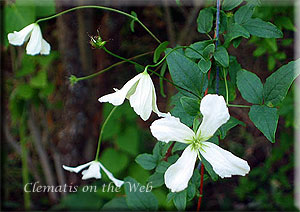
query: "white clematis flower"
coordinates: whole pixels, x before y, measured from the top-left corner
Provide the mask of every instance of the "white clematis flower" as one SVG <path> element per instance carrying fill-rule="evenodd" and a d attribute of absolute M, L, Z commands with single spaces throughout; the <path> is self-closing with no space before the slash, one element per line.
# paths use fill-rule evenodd
<path fill-rule="evenodd" d="M 100 170 L 102 169 L 106 174 L 110 180 L 112 180 L 114 184 L 118 187 L 121 187 L 124 183 L 124 181 L 119 180 L 114 177 L 112 173 L 107 170 L 100 162 L 96 161 L 92 161 L 85 164 L 75 167 L 70 167 L 63 165 L 63 168 L 68 171 L 77 173 L 84 169 L 88 167 L 88 169 L 83 171 L 82 172 L 82 180 L 91 179 L 89 178 L 101 179 L 101 174 Z"/>
<path fill-rule="evenodd" d="M 224 98 L 221 96 L 209 94 L 202 99 L 200 106 L 200 110 L 203 115 L 203 120 L 196 133 L 195 133 L 188 127 L 182 123 L 181 123 L 179 119 L 171 116 L 154 121 L 150 127 L 152 133 L 154 137 L 163 142 L 175 141 L 183 143 L 189 144 L 185 149 L 179 159 L 166 170 L 164 177 L 166 186 L 171 189 L 172 192 L 178 192 L 187 188 L 189 180 L 192 177 L 197 157 L 201 160 L 199 153 L 210 163 L 213 169 L 221 178 L 230 177 L 233 175 L 240 175 L 245 176 L 250 170 L 248 163 L 244 160 L 235 156 L 231 153 L 212 143 L 206 141 L 211 137 L 212 137 L 218 128 L 229 120 L 230 116 Z"/>
<path fill-rule="evenodd" d="M 8 39 L 9 43 L 16 46 L 20 46 L 30 38 L 26 48 L 26 53 L 29 55 L 38 55 L 36 54 L 48 55 L 50 52 L 51 47 L 47 41 L 43 39 L 41 31 L 39 25 L 35 23 L 34 23 L 27 26 L 18 32 L 16 31 L 13 32 L 8 34 Z"/>
<path fill-rule="evenodd" d="M 144 72 L 139 74 L 130 80 L 119 90 L 114 88 L 115 92 L 104 96 L 98 99 L 99 102 L 108 102 L 116 106 L 123 104 L 125 98 L 129 99 L 130 105 L 139 116 L 145 121 L 150 117 L 152 111 L 156 113 L 158 116 L 163 117 L 168 114 L 161 113 L 158 109 L 156 102 L 156 95 L 154 86 L 150 76 L 145 70 Z"/>

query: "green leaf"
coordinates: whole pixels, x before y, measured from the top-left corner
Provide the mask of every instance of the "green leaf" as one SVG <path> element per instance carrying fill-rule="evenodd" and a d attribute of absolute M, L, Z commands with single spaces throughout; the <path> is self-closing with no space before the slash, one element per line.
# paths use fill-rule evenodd
<path fill-rule="evenodd" d="M 240 45 L 240 44 L 242 40 L 242 37 L 239 37 L 235 39 L 232 41 L 232 43 L 235 49 L 236 48 Z"/>
<path fill-rule="evenodd" d="M 263 93 L 266 105 L 276 105 L 282 101 L 285 97 L 287 93 L 289 88 L 294 80 L 299 76 L 300 72 L 299 66 L 300 64 L 300 59 L 293 61 L 283 66 L 276 71 L 270 76 L 266 79 L 266 83 L 264 85 Z"/>
<path fill-rule="evenodd" d="M 155 196 L 151 191 L 147 192 L 147 187 L 142 185 L 139 183 L 134 179 L 130 177 L 126 177 L 124 185 L 125 189 L 126 199 L 128 207 L 133 210 L 138 211 L 146 210 L 155 211 L 158 209 L 158 202 Z"/>
<path fill-rule="evenodd" d="M 276 60 L 273 55 L 270 55 L 268 58 L 268 70 L 270 71 L 274 69 L 276 65 Z"/>
<path fill-rule="evenodd" d="M 201 71 L 206 74 L 210 69 L 212 64 L 210 60 L 205 60 L 201 59 L 198 63 L 198 66 Z"/>
<path fill-rule="evenodd" d="M 160 87 L 160 94 L 165 98 L 167 97 L 165 93 L 164 92 L 164 88 L 163 84 L 164 80 L 161 76 L 159 79 Z M 164 76 L 166 71 L 167 65 L 167 64 L 168 63 L 164 62 L 161 68 L 160 75 L 163 76 Z"/>
<path fill-rule="evenodd" d="M 100 155 L 100 161 L 102 162 L 105 167 L 109 167 L 109 170 L 113 173 L 115 174 L 120 172 L 124 170 L 127 166 L 129 162 L 129 159 L 127 155 L 116 150 L 112 148 L 106 148 Z"/>
<path fill-rule="evenodd" d="M 211 165 L 201 154 L 200 152 L 201 162 L 202 162 L 204 166 L 206 171 L 208 172 L 214 182 L 215 181 L 218 179 L 218 176 L 214 171 Z"/>
<path fill-rule="evenodd" d="M 40 70 L 37 74 L 36 76 L 32 77 L 31 81 L 30 79 L 30 84 L 32 87 L 39 88 L 45 88 L 47 85 L 47 74 L 46 70 Z"/>
<path fill-rule="evenodd" d="M 166 41 L 160 44 L 159 45 L 155 50 L 154 53 L 153 62 L 156 63 L 157 63 L 157 62 L 160 57 L 160 56 L 166 49 L 169 44 L 169 43 L 170 42 Z"/>
<path fill-rule="evenodd" d="M 120 211 L 129 210 L 126 200 L 126 198 L 124 197 L 116 197 L 114 198 L 105 204 L 104 205 L 102 208 L 103 211 Z"/>
<path fill-rule="evenodd" d="M 235 8 L 243 2 L 243 0 L 223 0 L 222 7 L 223 10 L 227 11 L 231 10 Z"/>
<path fill-rule="evenodd" d="M 184 190 L 180 192 L 176 192 L 173 199 L 173 202 L 176 208 L 180 211 L 184 211 L 186 207 L 186 204 L 187 192 L 188 191 Z"/>
<path fill-rule="evenodd" d="M 23 77 L 28 75 L 34 72 L 35 70 L 35 57 L 30 56 L 26 54 L 25 54 L 22 59 L 22 65 L 20 69 L 18 69 L 15 76 L 18 77 Z"/>
<path fill-rule="evenodd" d="M 215 46 L 214 44 L 210 44 L 206 46 L 203 51 L 203 55 L 204 59 L 208 60 L 209 59 L 211 58 L 215 50 Z M 202 57 L 201 59 L 203 59 Z"/>
<path fill-rule="evenodd" d="M 288 17 L 282 16 L 278 16 L 277 18 L 276 16 L 275 23 L 278 26 L 280 26 L 288 30 L 295 31 L 296 31 L 296 28 L 292 22 L 292 20 Z"/>
<path fill-rule="evenodd" d="M 151 181 L 153 188 L 156 188 L 162 186 L 164 183 L 164 173 L 155 172 L 154 174 L 149 177 L 148 182 L 150 183 Z"/>
<path fill-rule="evenodd" d="M 240 7 L 236 12 L 234 15 L 234 19 L 237 24 L 243 24 L 250 20 L 251 16 L 252 17 L 254 10 L 254 8 L 248 5 L 243 5 L 245 6 Z"/>
<path fill-rule="evenodd" d="M 21 84 L 17 86 L 15 90 L 15 94 L 20 98 L 26 100 L 31 99 L 34 93 L 34 90 L 30 85 L 26 84 Z"/>
<path fill-rule="evenodd" d="M 187 193 L 188 201 L 190 201 L 195 197 L 196 193 L 196 186 L 193 184 L 189 184 L 188 188 L 187 189 Z"/>
<path fill-rule="evenodd" d="M 232 23 L 228 28 L 228 32 L 225 36 L 225 41 L 224 45 L 227 46 L 228 46 L 231 41 L 239 37 L 242 37 L 249 38 L 250 36 L 249 32 L 243 27 L 240 25 L 236 23 Z"/>
<path fill-rule="evenodd" d="M 192 116 L 196 116 L 199 112 L 200 114 L 200 103 L 198 99 L 194 98 L 186 97 L 184 96 L 180 98 L 180 102 L 181 102 L 183 108 L 186 112 L 187 113 Z"/>
<path fill-rule="evenodd" d="M 163 160 L 163 161 L 160 162 L 156 168 L 156 170 L 155 171 L 159 173 L 165 173 L 168 168 L 168 167 L 172 164 L 168 162 Z"/>
<path fill-rule="evenodd" d="M 134 27 L 135 19 L 132 19 L 130 23 L 130 28 L 132 32 L 135 32 Z M 131 11 L 131 15 L 135 17 L 137 17 L 137 14 L 133 11 Z"/>
<path fill-rule="evenodd" d="M 280 38 L 284 35 L 283 34 L 276 26 L 269 22 L 266 22 L 258 18 L 254 18 L 256 19 L 250 19 L 245 23 L 242 26 L 252 35 L 265 38 Z"/>
<path fill-rule="evenodd" d="M 238 71 L 242 70 L 241 65 L 237 62 L 236 57 L 232 56 L 230 56 L 230 62 L 228 70 L 230 78 L 230 80 L 235 86 L 236 82 L 236 76 Z"/>
<path fill-rule="evenodd" d="M 199 96 L 201 96 L 205 89 L 206 78 L 204 74 L 200 71 L 196 63 L 194 62 L 190 59 L 176 50 L 177 51 L 174 51 L 167 57 L 167 61 L 169 69 L 173 82 L 178 85 L 190 91 Z M 188 92 L 181 89 L 178 90 L 184 94 L 184 95 L 189 96 L 195 97 L 195 96 Z M 165 51 L 170 52 L 170 48 Z"/>
<path fill-rule="evenodd" d="M 267 139 L 273 143 L 275 142 L 275 134 L 279 117 L 277 113 L 277 109 L 275 108 L 271 108 L 264 105 L 252 105 L 249 112 L 249 117 L 256 127 L 265 135 Z"/>
<path fill-rule="evenodd" d="M 192 48 L 187 48 L 185 52 L 185 55 L 188 57 L 195 59 L 203 59 L 203 52 L 205 48 L 209 45 L 213 43 L 213 41 L 211 40 L 204 40 L 206 41 L 202 41 L 196 42 L 190 45 L 191 46 L 188 46 Z M 200 52 L 198 53 L 192 49 L 198 50 L 196 51 Z"/>
<path fill-rule="evenodd" d="M 187 144 L 179 142 L 176 142 L 172 149 L 172 154 L 173 154 L 177 151 L 184 150 L 187 146 Z"/>
<path fill-rule="evenodd" d="M 156 161 L 154 157 L 150 154 L 144 153 L 145 154 L 141 154 L 137 156 L 135 160 L 136 162 L 137 163 L 145 169 L 147 170 L 151 170 L 155 168 L 156 166 Z"/>
<path fill-rule="evenodd" d="M 219 128 L 220 134 L 220 138 L 223 139 L 225 138 L 228 131 L 233 128 L 239 124 L 243 126 L 245 126 L 245 124 L 237 119 L 231 116 L 229 120 Z"/>
<path fill-rule="evenodd" d="M 205 8 L 200 11 L 197 20 L 198 28 L 198 32 L 203 33 L 207 33 L 211 31 L 213 24 L 213 14 L 211 8 Z"/>
<path fill-rule="evenodd" d="M 262 104 L 263 100 L 263 84 L 262 84 L 260 79 L 254 73 L 244 70 L 240 70 L 237 74 L 237 86 L 243 98 L 249 102 L 255 104 Z"/>
<path fill-rule="evenodd" d="M 117 137 L 116 139 L 116 143 L 117 143 L 119 148 L 124 151 L 134 156 L 138 154 L 139 139 L 138 132 L 136 128 L 132 126 L 129 126 L 125 128 L 125 132 L 120 133 Z"/>
<path fill-rule="evenodd" d="M 55 14 L 56 10 L 55 9 L 55 1 L 53 0 L 42 1 L 38 0 L 34 0 L 34 4 L 36 8 L 36 16 L 39 17 L 44 17 L 49 16 Z"/>
<path fill-rule="evenodd" d="M 180 101 L 180 99 L 183 95 L 181 93 L 177 93 L 177 94 L 171 97 L 171 105 L 174 106 L 171 110 L 172 117 L 173 116 L 180 118 L 180 121 L 186 125 L 188 126 L 192 126 L 193 124 L 194 117 L 186 113 Z"/>
<path fill-rule="evenodd" d="M 214 54 L 214 59 L 218 62 L 224 67 L 228 67 L 229 65 L 229 56 L 227 51 L 223 46 L 219 46 L 216 50 L 216 52 Z"/>

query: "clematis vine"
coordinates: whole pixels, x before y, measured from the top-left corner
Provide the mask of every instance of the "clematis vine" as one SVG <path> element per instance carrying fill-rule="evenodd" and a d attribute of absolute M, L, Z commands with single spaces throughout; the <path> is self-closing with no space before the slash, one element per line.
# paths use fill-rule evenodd
<path fill-rule="evenodd" d="M 108 102 L 116 106 L 123 104 L 126 97 L 129 101 L 131 106 L 134 110 L 144 121 L 148 120 L 150 116 L 152 111 L 156 113 L 159 117 L 164 117 L 168 114 L 161 113 L 158 109 L 156 102 L 156 95 L 154 86 L 150 76 L 146 70 L 136 76 L 130 80 L 119 90 L 114 87 L 115 92 L 104 96 L 98 99 L 99 102 Z"/>
<path fill-rule="evenodd" d="M 102 169 L 106 174 L 111 181 L 118 187 L 120 187 L 123 185 L 124 181 L 119 180 L 114 177 L 112 173 L 107 170 L 100 162 L 96 161 L 92 161 L 85 164 L 75 167 L 70 167 L 63 165 L 63 168 L 68 171 L 77 173 L 84 169 L 88 167 L 88 169 L 83 171 L 82 172 L 82 180 L 91 179 L 89 178 L 101 179 L 101 174 L 100 170 Z"/>
<path fill-rule="evenodd" d="M 9 43 L 16 46 L 19 46 L 23 45 L 29 38 L 29 41 L 26 48 L 26 53 L 29 55 L 35 55 L 39 54 L 43 55 L 47 55 L 50 53 L 50 49 L 51 49 L 50 45 L 47 41 L 43 39 L 42 35 L 41 30 L 38 24 L 34 23 L 27 26 L 18 32 L 16 31 L 13 32 L 8 34 L 8 39 Z"/>
<path fill-rule="evenodd" d="M 221 96 L 209 94 L 202 99 L 200 106 L 200 111 L 203 116 L 203 120 L 196 133 L 182 123 L 181 123 L 179 119 L 172 116 L 167 117 L 154 121 L 150 127 L 152 134 L 160 141 L 168 143 L 170 141 L 175 141 L 188 144 L 179 159 L 166 170 L 164 177 L 166 186 L 173 192 L 179 192 L 187 188 L 189 180 L 192 177 L 197 157 L 201 160 L 200 155 L 208 161 L 211 165 L 216 174 L 218 174 L 221 178 L 230 177 L 233 175 L 238 175 L 245 176 L 250 170 L 248 163 L 244 160 L 223 149 L 215 144 L 207 141 L 208 139 L 212 137 L 218 128 L 229 120 L 230 116 L 224 98 Z"/>

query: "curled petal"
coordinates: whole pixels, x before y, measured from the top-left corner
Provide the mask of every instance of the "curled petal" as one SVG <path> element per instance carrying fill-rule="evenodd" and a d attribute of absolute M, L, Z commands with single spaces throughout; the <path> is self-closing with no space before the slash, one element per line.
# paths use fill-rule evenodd
<path fill-rule="evenodd" d="M 155 88 L 152 81 L 151 80 L 152 94 L 152 108 L 153 112 L 154 112 L 160 117 L 165 117 L 170 116 L 170 113 L 164 113 L 160 112 L 157 106 L 156 97 Z"/>
<path fill-rule="evenodd" d="M 179 192 L 187 188 L 189 180 L 192 177 L 195 164 L 197 157 L 197 152 L 191 148 L 190 144 L 183 152 L 180 158 L 174 164 L 169 167 L 165 173 L 164 178 L 166 186 L 173 192 Z"/>
<path fill-rule="evenodd" d="M 203 142 L 202 150 L 201 148 L 200 151 L 201 154 L 211 165 L 216 174 L 217 174 L 222 178 L 226 177 L 230 177 L 233 175 L 238 175 L 245 176 L 250 170 L 248 163 L 244 160 L 238 157 L 216 145 L 210 142 Z"/>
<path fill-rule="evenodd" d="M 99 164 L 100 166 L 106 174 L 111 181 L 113 181 L 113 182 L 117 187 L 121 187 L 124 183 L 124 181 L 119 180 L 114 177 L 112 173 L 107 170 L 100 162 Z"/>
<path fill-rule="evenodd" d="M 83 169 L 89 166 L 92 162 L 92 161 L 85 164 L 75 167 L 70 167 L 63 165 L 63 168 L 68 171 L 77 173 L 81 171 Z"/>
<path fill-rule="evenodd" d="M 143 72 L 141 77 L 138 83 L 135 91 L 129 98 L 130 104 L 132 108 L 133 106 L 134 111 L 145 121 L 150 117 L 152 110 L 152 103 L 153 93 L 151 85 L 153 84 L 151 78 L 147 72 Z"/>
<path fill-rule="evenodd" d="M 203 115 L 203 120 L 197 132 L 197 138 L 201 138 L 204 140 L 206 140 L 213 136 L 217 129 L 222 125 L 228 121 L 230 117 L 229 112 L 224 99 L 223 96 L 219 96 L 214 94 L 207 94 L 202 100 L 200 106 L 200 110 Z"/>
<path fill-rule="evenodd" d="M 30 55 L 35 55 L 40 53 L 42 49 L 42 36 L 40 28 L 38 24 L 34 24 L 30 39 L 27 45 L 26 49 L 26 53 Z"/>
<path fill-rule="evenodd" d="M 101 178 L 100 167 L 100 163 L 95 161 L 93 161 L 90 165 L 88 169 L 83 171 L 82 173 L 83 177 L 82 175 L 82 180 L 84 180 L 92 178 L 99 179 Z"/>
<path fill-rule="evenodd" d="M 50 45 L 46 40 L 42 39 L 42 45 L 40 53 L 42 55 L 49 55 L 51 49 Z"/>
<path fill-rule="evenodd" d="M 182 123 L 180 122 L 179 118 L 178 118 L 171 116 L 167 116 L 167 117 L 159 119 L 153 122 L 150 127 L 152 135 L 158 140 L 161 141 L 168 143 L 170 141 L 175 141 L 183 143 L 191 143 L 195 134 L 191 129 Z"/>
<path fill-rule="evenodd" d="M 128 93 L 132 90 L 134 90 L 137 83 L 140 79 L 142 75 L 141 74 L 143 73 L 139 74 L 127 82 L 120 90 L 116 89 L 115 88 L 115 92 L 101 97 L 97 100 L 100 102 L 108 102 L 116 106 L 123 104 L 124 101 Z"/>
<path fill-rule="evenodd" d="M 25 41 L 27 41 L 33 29 L 35 24 L 30 24 L 18 32 L 16 31 L 12 32 L 14 33 L 9 33 L 8 36 L 8 40 L 10 44 L 18 46 L 22 45 Z"/>

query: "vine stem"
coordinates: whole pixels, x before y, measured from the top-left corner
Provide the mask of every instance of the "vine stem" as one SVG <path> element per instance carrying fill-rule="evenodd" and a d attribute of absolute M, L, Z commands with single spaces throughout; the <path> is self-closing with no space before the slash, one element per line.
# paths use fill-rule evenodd
<path fill-rule="evenodd" d="M 105 10 L 118 13 L 128 17 L 137 22 L 159 43 L 161 43 L 161 42 L 146 26 L 136 17 L 132 15 L 127 13 L 113 8 L 101 6 L 91 5 L 86 5 L 84 6 L 80 6 L 69 9 L 56 14 L 45 18 L 38 19 L 36 22 L 37 23 L 44 21 L 46 21 L 55 18 L 59 16 L 67 13 L 70 12 L 80 9 L 90 8 L 99 9 Z"/>
<path fill-rule="evenodd" d="M 90 79 L 99 75 L 100 75 L 105 72 L 113 68 L 126 62 L 128 62 L 134 59 L 142 57 L 152 53 L 154 52 L 147 52 L 142 54 L 141 54 L 130 58 L 116 63 L 108 67 L 97 72 L 87 76 L 77 78 L 77 81 L 85 80 Z"/>
<path fill-rule="evenodd" d="M 100 133 L 98 140 L 97 153 L 96 151 L 95 161 L 98 161 L 99 159 L 100 148 L 103 135 L 104 129 L 115 110 L 116 110 L 117 106 L 115 106 L 110 112 L 103 124 L 101 128 Z"/>

